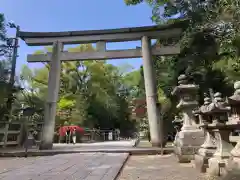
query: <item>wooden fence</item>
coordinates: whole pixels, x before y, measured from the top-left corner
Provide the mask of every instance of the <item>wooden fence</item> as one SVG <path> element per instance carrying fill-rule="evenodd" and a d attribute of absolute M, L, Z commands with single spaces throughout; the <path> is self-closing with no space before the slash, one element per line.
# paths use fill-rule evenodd
<path fill-rule="evenodd" d="M 28 129 L 32 127 L 32 126 L 36 127 L 33 129 L 37 131 L 37 135 L 36 140 L 39 141 L 40 141 L 42 128 L 43 122 L 32 123 L 30 122 L 24 121 L 24 119 L 19 119 L 21 120 L 8 122 L 4 121 L 0 121 L 0 147 L 19 146 L 20 146 L 24 143 L 25 137 L 26 139 Z"/>
<path fill-rule="evenodd" d="M 94 130 L 88 129 L 90 130 L 85 130 L 83 134 L 79 133 L 77 133 L 77 143 L 83 143 L 94 142 L 109 141 L 113 141 L 120 140 L 119 134 L 116 131 L 112 130 Z M 55 134 L 54 142 L 57 143 L 64 143 L 66 142 L 66 138 L 65 136 L 61 137 L 60 138 L 58 134 Z M 108 135 L 111 134 L 110 136 Z"/>

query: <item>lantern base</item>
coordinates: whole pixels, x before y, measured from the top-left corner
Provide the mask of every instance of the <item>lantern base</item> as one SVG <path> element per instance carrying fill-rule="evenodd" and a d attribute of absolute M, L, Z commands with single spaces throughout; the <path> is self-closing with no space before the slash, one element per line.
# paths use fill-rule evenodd
<path fill-rule="evenodd" d="M 203 173 L 205 173 L 208 167 L 208 161 L 212 156 L 213 158 L 213 155 L 216 150 L 217 149 L 205 149 L 201 147 L 198 151 L 198 152 L 194 157 L 194 162 L 196 169 Z"/>
<path fill-rule="evenodd" d="M 194 159 L 194 155 L 197 151 L 199 147 L 175 147 L 174 150 L 176 156 L 177 156 L 179 164 L 180 163 L 189 163 Z"/>
<path fill-rule="evenodd" d="M 230 159 L 226 157 L 226 158 L 217 157 L 213 157 L 208 160 L 209 166 L 207 170 L 207 173 L 212 176 L 222 176 L 227 174 L 227 170 L 226 168 L 228 163 L 228 159 Z"/>
<path fill-rule="evenodd" d="M 196 130 L 183 130 L 178 133 L 178 136 L 176 136 L 175 145 L 175 153 L 180 163 L 185 163 L 190 162 L 194 159 L 194 155 L 195 155 L 202 144 L 203 144 L 204 140 L 204 133 L 203 131 L 199 129 L 194 129 Z"/>

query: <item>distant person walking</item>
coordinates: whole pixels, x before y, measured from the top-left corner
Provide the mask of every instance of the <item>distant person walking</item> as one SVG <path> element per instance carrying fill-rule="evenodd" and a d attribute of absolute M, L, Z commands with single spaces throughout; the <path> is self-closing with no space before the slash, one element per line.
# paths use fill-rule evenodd
<path fill-rule="evenodd" d="M 68 127 L 66 131 L 66 142 L 67 144 L 70 143 L 71 133 L 71 131 L 69 127 Z"/>
<path fill-rule="evenodd" d="M 115 130 L 117 138 L 116 138 L 119 142 L 120 138 L 120 130 L 118 129 Z"/>
<path fill-rule="evenodd" d="M 108 134 L 108 140 L 111 141 L 113 140 L 113 134 L 111 130 Z"/>
<path fill-rule="evenodd" d="M 151 137 L 149 129 L 147 134 L 148 138 L 148 141 L 151 142 Z"/>
<path fill-rule="evenodd" d="M 73 130 L 72 135 L 73 144 L 76 144 L 76 126 Z"/>

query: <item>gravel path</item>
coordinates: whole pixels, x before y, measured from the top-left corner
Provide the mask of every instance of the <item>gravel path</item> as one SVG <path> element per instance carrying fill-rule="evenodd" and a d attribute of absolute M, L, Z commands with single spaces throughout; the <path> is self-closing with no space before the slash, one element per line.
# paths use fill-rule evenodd
<path fill-rule="evenodd" d="M 175 155 L 166 155 L 162 156 L 158 155 L 151 155 L 147 156 L 131 156 L 120 174 L 118 178 L 118 180 L 209 180 L 209 178 L 208 178 L 196 171 L 192 164 L 179 164 L 174 156 Z"/>

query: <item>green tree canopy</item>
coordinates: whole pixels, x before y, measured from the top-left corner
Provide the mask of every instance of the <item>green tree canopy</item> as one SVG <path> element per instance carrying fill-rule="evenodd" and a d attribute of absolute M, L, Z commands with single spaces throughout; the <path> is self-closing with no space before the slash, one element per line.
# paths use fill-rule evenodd
<path fill-rule="evenodd" d="M 89 128 L 98 127 L 107 129 L 112 128 L 119 128 L 123 130 L 128 130 L 128 128 L 133 128 L 129 113 L 128 101 L 128 97 L 130 89 L 126 81 L 126 73 L 122 72 L 123 67 L 119 67 L 109 64 L 105 61 L 100 61 L 94 60 L 92 61 L 74 61 L 62 63 L 62 67 L 60 85 L 59 100 L 57 106 L 57 123 L 63 125 L 64 123 L 73 124 L 89 127 Z M 26 65 L 22 67 L 21 76 L 21 83 L 25 85 L 25 95 L 24 93 L 25 104 L 37 107 L 43 107 L 44 101 L 47 95 L 48 78 L 49 70 L 49 66 L 47 63 L 44 67 L 32 70 Z M 71 52 L 95 51 L 93 46 L 89 44 L 67 49 Z M 41 53 L 52 50 L 48 48 L 43 51 L 39 51 L 36 53 Z"/>

